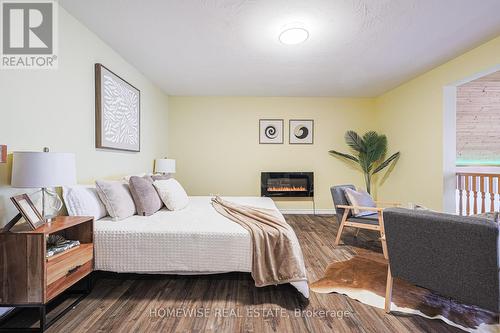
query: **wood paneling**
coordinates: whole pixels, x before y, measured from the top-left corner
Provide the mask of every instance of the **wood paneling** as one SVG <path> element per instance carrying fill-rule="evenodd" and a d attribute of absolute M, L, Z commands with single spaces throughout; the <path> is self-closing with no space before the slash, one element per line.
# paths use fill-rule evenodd
<path fill-rule="evenodd" d="M 500 160 L 500 71 L 489 76 L 467 83 L 457 88 L 457 159 L 460 160 L 496 161 Z"/>
<path fill-rule="evenodd" d="M 384 310 L 368 306 L 342 295 L 311 293 L 310 302 L 305 302 L 291 285 L 285 285 L 256 288 L 249 273 L 238 273 L 192 276 L 162 275 L 139 275 L 106 273 L 98 277 L 91 294 L 81 302 L 75 310 L 68 313 L 50 328 L 48 332 L 219 332 L 259 332 L 317 332 L 461 332 L 439 320 L 431 320 L 416 316 L 386 315 Z M 353 237 L 355 229 L 346 227 L 341 240 L 349 245 L 333 248 L 333 242 L 339 226 L 334 217 L 297 215 L 286 215 L 287 220 L 295 230 L 303 251 L 309 281 L 313 282 L 322 277 L 325 269 L 330 262 L 349 259 L 354 253 L 350 245 L 372 249 L 382 253 L 378 232 L 361 231 L 357 239 Z M 196 317 L 187 315 L 153 316 L 155 311 L 178 309 L 209 309 L 209 315 Z M 350 313 L 342 318 L 309 314 L 297 315 L 295 311 L 315 311 L 346 311 Z M 32 320 L 36 322 L 36 314 L 23 309 L 11 322 Z M 262 314 L 265 309 L 278 312 L 274 317 L 270 312 L 264 317 L 246 315 L 246 310 Z M 236 311 L 230 314 L 216 316 L 214 311 Z"/>
<path fill-rule="evenodd" d="M 498 71 L 493 73 L 482 77 L 475 80 L 477 82 L 500 82 L 500 71 Z"/>

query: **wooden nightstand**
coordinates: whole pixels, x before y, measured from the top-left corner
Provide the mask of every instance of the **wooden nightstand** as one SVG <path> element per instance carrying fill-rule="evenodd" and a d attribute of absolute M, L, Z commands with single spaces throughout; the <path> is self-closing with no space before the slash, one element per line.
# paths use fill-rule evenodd
<path fill-rule="evenodd" d="M 89 274 L 93 271 L 94 263 L 93 238 L 93 217 L 75 217 L 61 216 L 35 230 L 27 230 L 26 226 L 19 225 L 6 232 L 0 233 L 0 307 L 38 307 L 40 311 L 40 331 L 42 332 L 73 307 L 90 292 L 90 279 Z M 46 305 L 57 296 L 87 276 L 87 289 L 83 291 L 81 296 L 51 321 L 47 323 L 46 310 Z M 81 241 L 79 246 L 48 258 L 46 256 L 46 240 L 50 234 L 58 234 L 67 239 Z"/>

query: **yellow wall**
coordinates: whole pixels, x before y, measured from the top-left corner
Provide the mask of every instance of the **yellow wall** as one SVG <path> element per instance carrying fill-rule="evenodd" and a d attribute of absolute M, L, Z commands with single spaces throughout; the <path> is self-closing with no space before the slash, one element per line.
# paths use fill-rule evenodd
<path fill-rule="evenodd" d="M 443 87 L 454 82 L 486 70 L 500 63 L 500 36 L 490 41 L 384 94 L 376 99 L 376 118 L 378 123 L 377 128 L 388 136 L 395 150 L 400 150 L 402 154 L 397 166 L 383 186 L 379 189 L 379 198 L 394 198 L 405 204 L 409 202 L 420 203 L 431 208 L 442 209 L 443 177 Z"/>
<path fill-rule="evenodd" d="M 362 131 L 373 129 L 388 136 L 390 153 L 400 150 L 402 155 L 394 169 L 377 189 L 377 197 L 382 200 L 398 201 L 404 204 L 416 202 L 437 210 L 443 208 L 443 87 L 500 64 L 500 36 L 374 99 L 247 97 L 169 97 L 169 155 L 178 161 L 178 177 L 192 195 L 216 193 L 228 195 L 259 195 L 259 175 L 261 171 L 300 170 L 313 170 L 315 174 L 317 204 L 320 209 L 331 209 L 332 205 L 328 189 L 332 184 L 352 182 L 360 186 L 364 185 L 360 174 L 326 153 L 331 148 L 346 150 L 343 135 L 348 128 Z M 315 120 L 315 145 L 296 146 L 287 144 L 288 125 L 286 120 L 295 118 L 310 118 Z M 285 145 L 258 145 L 258 122 L 259 118 L 285 118 Z M 282 208 L 308 209 L 310 204 L 293 202 L 288 204 L 278 203 Z"/>
<path fill-rule="evenodd" d="M 347 129 L 362 131 L 373 129 L 388 135 L 391 153 L 400 149 L 402 156 L 393 172 L 378 192 L 381 199 L 420 203 L 433 208 L 441 208 L 443 187 L 442 182 L 443 86 L 489 68 L 500 63 L 500 37 L 493 40 L 375 99 L 261 97 L 168 97 L 96 36 L 60 7 L 59 14 L 59 70 L 2 71 L 0 75 L 0 143 L 9 144 L 9 150 L 40 150 L 47 145 L 54 151 L 76 152 L 78 179 L 85 184 L 97 178 L 116 178 L 120 175 L 151 171 L 153 158 L 167 155 L 178 160 L 177 176 L 191 194 L 259 195 L 259 176 L 261 171 L 311 170 L 315 172 L 317 207 L 321 209 L 332 209 L 329 186 L 341 183 L 353 183 L 363 186 L 362 174 L 327 153 L 332 148 L 346 150 L 343 135 Z M 141 119 L 142 141 L 140 153 L 99 151 L 94 148 L 94 81 L 93 65 L 96 61 L 103 63 L 141 90 Z M 258 122 L 259 118 L 281 118 L 285 120 L 285 145 L 258 145 Z M 288 145 L 288 120 L 293 118 L 315 119 L 315 145 Z M 5 164 L 0 166 L 0 187 L 9 184 L 9 173 Z M 287 208 L 311 208 L 309 203 L 278 204 Z"/>
<path fill-rule="evenodd" d="M 315 171 L 315 188 L 317 209 L 333 209 L 329 189 L 331 185 L 343 183 L 353 183 L 364 186 L 360 172 L 350 168 L 343 162 L 329 155 L 327 151 L 334 148 L 347 151 L 343 136 L 347 129 L 362 131 L 373 129 L 374 119 L 374 105 L 372 99 L 265 97 L 169 97 L 169 157 L 177 160 L 177 177 L 191 195 L 208 195 L 212 193 L 224 195 L 260 195 L 260 171 Z M 285 143 L 281 145 L 259 145 L 259 122 L 260 118 L 285 119 Z M 288 119 L 314 119 L 314 145 L 288 145 Z M 277 202 L 280 207 L 290 209 L 311 209 L 310 202 Z"/>

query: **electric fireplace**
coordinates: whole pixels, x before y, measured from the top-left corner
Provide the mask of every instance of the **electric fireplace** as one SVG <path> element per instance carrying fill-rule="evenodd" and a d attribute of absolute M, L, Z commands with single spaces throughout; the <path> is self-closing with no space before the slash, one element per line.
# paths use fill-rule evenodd
<path fill-rule="evenodd" d="M 313 172 L 261 172 L 261 196 L 266 197 L 314 197 L 314 176 Z"/>

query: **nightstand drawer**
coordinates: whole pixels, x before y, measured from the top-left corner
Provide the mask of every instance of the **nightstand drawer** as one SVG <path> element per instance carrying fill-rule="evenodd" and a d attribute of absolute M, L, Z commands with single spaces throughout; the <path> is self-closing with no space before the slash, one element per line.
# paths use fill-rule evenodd
<path fill-rule="evenodd" d="M 71 286 L 89 274 L 93 271 L 93 261 L 89 261 L 72 269 L 65 275 L 48 285 L 46 291 L 46 300 L 49 301 L 58 295 L 66 290 Z"/>
<path fill-rule="evenodd" d="M 88 243 L 86 244 L 81 244 L 77 249 L 69 251 L 56 258 L 52 260 L 49 259 L 47 263 L 47 285 L 49 285 L 60 279 L 65 277 L 69 277 L 73 274 L 76 274 L 83 265 L 90 261 L 92 264 L 93 254 L 93 243 Z"/>

